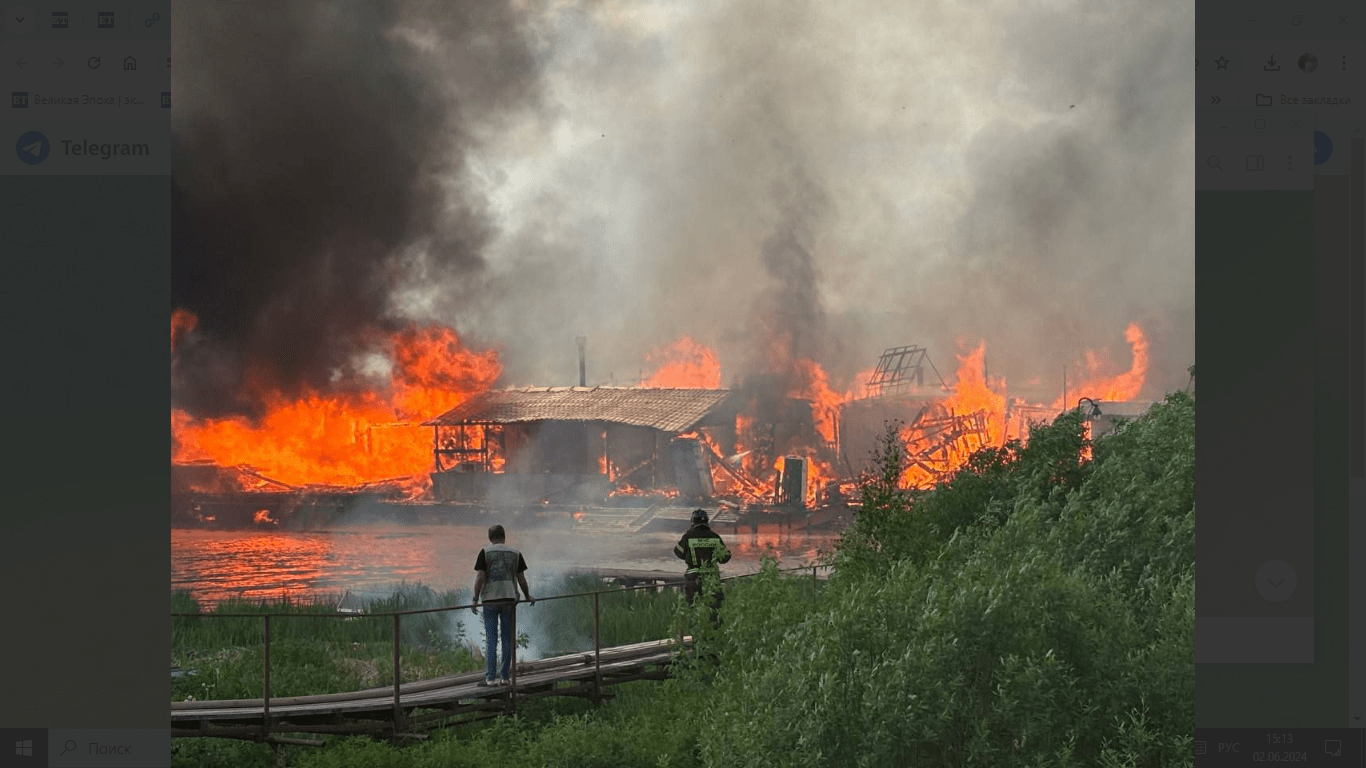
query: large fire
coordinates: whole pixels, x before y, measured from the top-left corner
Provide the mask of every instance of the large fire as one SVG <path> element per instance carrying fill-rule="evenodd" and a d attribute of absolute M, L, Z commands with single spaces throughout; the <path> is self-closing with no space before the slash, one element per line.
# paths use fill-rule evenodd
<path fill-rule="evenodd" d="M 986 346 L 984 341 L 960 356 L 953 388 L 899 432 L 909 463 L 901 478 L 904 487 L 930 488 L 962 467 L 979 448 L 1003 445 L 1008 438 L 1027 440 L 1029 422 L 1054 417 L 1066 407 L 1061 397 L 1050 405 L 1008 399 L 1006 380 L 986 375 Z M 847 484 L 852 480 L 827 449 L 840 441 L 837 427 L 841 405 L 870 396 L 866 386 L 872 371 L 861 372 L 848 392 L 835 392 L 825 371 L 814 360 L 798 359 L 792 362 L 792 385 L 787 397 L 808 401 L 812 410 L 812 425 L 825 447 L 813 442 L 780 446 L 764 444 L 762 429 L 751 414 L 742 411 L 736 418 L 736 455 L 741 457 L 736 468 L 746 482 L 737 482 L 728 468 L 712 472 L 715 482 L 755 501 L 772 501 L 786 455 L 808 459 L 808 502 L 816 500 L 821 489 L 830 482 Z M 1148 342 L 1139 325 L 1131 323 L 1125 331 L 1133 358 L 1128 372 L 1109 374 L 1115 367 L 1095 351 L 1087 351 L 1084 380 L 1070 384 L 1068 399 L 1075 403 L 1077 398 L 1126 401 L 1136 399 L 1142 390 L 1148 365 Z M 714 454 L 720 452 L 712 441 L 707 442 Z"/>
<path fill-rule="evenodd" d="M 210 461 L 223 466 L 245 466 L 266 477 L 292 485 L 354 485 L 399 480 L 414 490 L 426 488 L 432 460 L 429 432 L 416 425 L 491 387 L 502 372 L 497 352 L 468 350 L 453 330 L 442 327 L 412 327 L 382 339 L 383 353 L 391 365 L 387 376 L 343 394 L 309 393 L 296 399 L 266 394 L 266 415 L 254 421 L 243 418 L 203 419 L 172 409 L 173 462 Z M 933 400 L 900 434 L 910 462 L 901 480 L 907 487 L 930 487 L 963 466 L 976 449 L 1027 436 L 1027 421 L 1052 417 L 1081 398 L 1129 401 L 1140 395 L 1148 367 L 1148 340 L 1137 324 L 1125 329 L 1133 359 L 1128 370 L 1120 374 L 1104 355 L 1087 352 L 1080 382 L 1069 382 L 1066 404 L 1061 397 L 1050 405 L 1008 399 L 1005 380 L 986 376 L 984 341 L 959 356 L 954 386 L 946 394 L 937 387 L 920 394 Z M 712 479 L 718 495 L 766 504 L 775 502 L 785 456 L 807 460 L 807 504 L 820 503 L 826 491 L 853 492 L 853 469 L 841 455 L 840 414 L 844 404 L 870 397 L 867 383 L 873 371 L 860 372 L 846 392 L 837 391 L 823 367 L 811 359 L 789 358 L 783 361 L 788 389 L 783 396 L 809 403 L 811 418 L 804 431 L 785 432 L 761 421 L 758 400 L 752 400 L 737 413 L 733 436 L 709 426 L 689 435 L 702 441 L 712 467 Z M 717 352 L 685 335 L 645 357 L 654 370 L 640 386 L 720 389 L 721 373 Z M 172 313 L 172 352 L 197 329 L 197 317 L 183 309 Z M 623 480 L 612 495 L 648 493 L 624 484 L 624 470 L 598 457 L 598 471 Z M 493 469 L 502 470 L 502 455 L 496 454 Z M 661 489 L 649 493 L 667 495 L 677 490 Z"/>
<path fill-rule="evenodd" d="M 656 368 L 655 372 L 641 382 L 641 387 L 720 389 L 721 374 L 718 356 L 715 351 L 695 341 L 686 335 L 666 346 L 646 354 L 646 362 Z"/>
<path fill-rule="evenodd" d="M 982 447 L 1003 445 L 1008 436 L 1026 441 L 1029 433 L 1023 427 L 1030 416 L 1055 416 L 1067 407 L 1061 396 L 1049 407 L 1016 399 L 1013 406 L 1021 412 L 1021 423 L 1015 434 L 1007 434 L 1007 383 L 1000 379 L 987 380 L 985 369 L 985 341 L 969 354 L 959 357 L 956 385 L 951 395 L 936 406 L 931 418 L 910 426 L 901 432 L 911 461 L 901 480 L 908 487 L 930 487 L 963 466 L 974 451 Z M 1069 386 L 1068 400 L 1074 403 L 1080 398 L 1099 400 L 1126 401 L 1136 399 L 1142 390 L 1148 365 L 1148 340 L 1137 323 L 1130 323 L 1126 330 L 1126 339 L 1131 348 L 1132 362 L 1128 372 L 1106 376 L 1104 358 L 1093 351 L 1086 352 L 1086 379 Z M 1090 458 L 1088 448 L 1083 458 Z"/>
<path fill-rule="evenodd" d="M 1149 362 L 1149 344 L 1143 330 L 1135 323 L 1129 323 L 1125 335 L 1131 348 L 1132 360 L 1130 370 L 1110 377 L 1103 374 L 1106 366 L 1102 357 L 1089 350 L 1086 355 L 1086 378 L 1078 384 L 1068 384 L 1068 404 L 1060 398 L 1052 404 L 1055 410 L 1074 407 L 1079 398 L 1090 398 L 1094 400 L 1126 401 L 1135 399 L 1142 390 Z"/>
<path fill-rule="evenodd" d="M 827 443 L 834 443 L 836 439 L 836 428 L 839 406 L 848 399 L 848 395 L 841 395 L 832 390 L 829 384 L 828 376 L 818 363 L 808 359 L 797 359 L 794 364 L 796 374 L 793 388 L 786 394 L 790 397 L 806 400 L 811 403 L 813 423 L 816 430 Z"/>
<path fill-rule="evenodd" d="M 711 454 L 713 483 L 720 493 L 759 503 L 774 503 L 787 455 L 807 460 L 807 503 L 818 503 L 825 489 L 838 486 L 842 492 L 853 492 L 851 470 L 838 459 L 840 409 L 848 402 L 871 396 L 867 385 L 873 371 L 860 372 L 847 392 L 836 391 L 821 364 L 809 359 L 784 357 L 785 346 L 776 345 L 773 356 L 773 370 L 787 373 L 788 389 L 784 396 L 810 404 L 812 436 L 776 439 L 773 425 L 761 423 L 756 410 L 758 401 L 752 401 L 736 415 L 733 451 L 705 428 L 697 433 Z M 925 392 L 936 400 L 899 432 L 909 463 L 900 480 L 907 487 L 930 488 L 962 467 L 979 448 L 1003 445 L 1008 438 L 1027 439 L 1029 422 L 1053 418 L 1065 408 L 1061 397 L 1050 405 L 1008 399 L 1005 379 L 986 376 L 986 343 L 981 341 L 960 356 L 953 388 L 946 394 Z M 1068 399 L 1132 400 L 1141 392 L 1148 364 L 1148 343 L 1140 327 L 1131 323 L 1125 332 L 1134 358 L 1128 371 L 1114 375 L 1106 357 L 1093 351 L 1086 352 L 1082 381 L 1070 384 Z M 685 336 L 648 358 L 659 366 L 655 374 L 644 381 L 647 386 L 719 386 L 719 370 L 716 353 Z"/>
<path fill-rule="evenodd" d="M 266 394 L 266 415 L 255 421 L 244 418 L 201 419 L 176 408 L 171 410 L 172 462 L 208 460 L 223 466 L 247 465 L 264 475 L 291 485 L 355 485 L 402 478 L 424 486 L 431 466 L 430 432 L 417 424 L 491 387 L 502 371 L 496 351 L 469 351 L 449 327 L 411 327 L 387 337 L 385 353 L 392 364 L 388 376 L 371 389 L 342 395 L 313 393 L 295 399 Z M 178 309 L 172 316 L 172 347 L 196 326 L 194 314 Z"/>

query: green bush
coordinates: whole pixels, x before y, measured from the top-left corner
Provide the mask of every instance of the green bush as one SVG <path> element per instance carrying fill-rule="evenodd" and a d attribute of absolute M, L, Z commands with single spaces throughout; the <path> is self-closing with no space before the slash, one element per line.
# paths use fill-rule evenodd
<path fill-rule="evenodd" d="M 1083 425 L 1076 411 L 1032 432 L 1029 443 L 980 453 L 951 481 L 932 491 L 912 494 L 897 488 L 901 457 L 893 440 L 885 443 L 881 472 L 865 484 L 863 508 L 835 552 L 836 575 L 817 590 L 806 577 L 781 574 L 770 558 L 756 577 L 727 583 L 719 630 L 711 628 L 704 600 L 689 609 L 679 594 L 618 593 L 604 597 L 603 643 L 609 645 L 690 632 L 697 651 L 679 656 L 672 680 L 620 685 L 617 699 L 595 708 L 575 703 L 528 703 L 517 716 L 438 733 L 428 742 L 400 747 L 362 739 L 332 739 L 325 750 L 291 749 L 291 765 L 308 766 L 751 766 L 1190 766 L 1193 713 L 1194 525 L 1194 400 L 1180 393 L 1094 443 L 1091 461 L 1082 460 Z M 539 603 L 543 647 L 591 640 L 591 612 L 566 600 Z M 193 747 L 204 765 L 259 765 L 259 745 Z M 321 670 L 313 655 L 284 643 L 290 666 Z M 243 625 L 232 638 L 249 641 L 251 628 Z"/>
<path fill-rule="evenodd" d="M 707 765 L 1188 765 L 1193 705 L 1194 506 L 1194 402 L 1180 393 L 1096 444 L 1093 462 L 1081 462 L 1080 418 L 1072 413 L 1033 433 L 1029 446 L 979 456 L 966 471 L 934 492 L 915 496 L 894 489 L 899 466 L 889 461 L 865 493 L 865 506 L 835 560 L 842 566 L 818 602 L 800 599 L 772 568 L 727 596 L 722 658 L 733 674 L 715 676 L 710 718 L 724 724 L 702 747 Z"/>

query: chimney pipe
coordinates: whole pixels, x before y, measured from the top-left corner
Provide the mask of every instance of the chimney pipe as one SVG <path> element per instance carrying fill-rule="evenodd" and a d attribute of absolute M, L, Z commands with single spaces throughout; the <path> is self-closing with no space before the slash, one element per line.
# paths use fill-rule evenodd
<path fill-rule="evenodd" d="M 586 387 L 586 362 L 585 358 L 586 340 L 585 336 L 578 336 L 576 342 L 578 347 L 579 377 L 579 387 Z"/>

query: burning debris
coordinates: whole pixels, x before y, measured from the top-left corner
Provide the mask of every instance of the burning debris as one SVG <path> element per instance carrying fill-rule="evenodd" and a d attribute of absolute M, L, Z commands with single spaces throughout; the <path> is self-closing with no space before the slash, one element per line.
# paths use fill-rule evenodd
<path fill-rule="evenodd" d="M 646 494 L 700 501 L 711 497 L 713 490 L 697 442 L 681 434 L 713 419 L 727 397 L 726 391 L 709 389 L 598 387 L 513 389 L 486 392 L 425 423 L 434 429 L 433 496 L 444 501 L 494 499 L 509 503 L 599 503 L 608 498 Z"/>
<path fill-rule="evenodd" d="M 985 343 L 959 356 L 953 387 L 944 380 L 923 346 L 892 347 L 845 392 L 836 392 L 819 363 L 791 356 L 780 371 L 751 375 L 731 389 L 694 386 L 583 387 L 488 389 L 500 374 L 497 353 L 467 350 L 449 328 L 411 328 L 390 337 L 388 376 L 346 395 L 312 395 L 274 405 L 262 419 L 199 420 L 173 409 L 173 489 L 194 499 L 178 506 L 180 517 L 204 516 L 205 505 L 230 508 L 256 526 L 271 525 L 302 505 L 344 507 L 361 499 L 516 507 L 568 505 L 640 508 L 720 504 L 739 510 L 807 510 L 848 505 L 887 423 L 895 422 L 908 459 L 902 483 L 925 489 L 947 479 L 981 449 L 1027 439 L 1029 426 L 1061 413 L 1063 398 L 1049 405 L 1008 396 L 1005 380 L 987 376 Z M 1069 383 L 1070 396 L 1107 403 L 1132 400 L 1143 385 L 1148 346 L 1141 329 L 1132 324 L 1126 333 L 1134 356 L 1129 372 L 1105 376 L 1103 357 L 1087 355 L 1087 381 Z M 685 336 L 651 356 L 659 368 L 643 381 L 710 385 L 721 377 L 715 352 Z M 195 335 L 195 317 L 183 311 L 172 315 L 172 348 Z M 445 407 L 444 414 L 419 423 L 416 418 Z M 432 427 L 430 449 L 419 430 Z M 927 367 L 935 377 L 925 387 Z"/>
<path fill-rule="evenodd" d="M 255 468 L 243 465 L 223 466 L 207 461 L 173 463 L 171 469 L 171 515 L 173 523 L 228 528 L 261 528 L 279 525 L 285 519 L 304 527 L 314 522 L 325 523 L 360 505 L 377 501 L 402 499 L 408 492 L 408 478 L 398 478 L 347 486 L 321 484 L 293 485 L 268 477 Z"/>

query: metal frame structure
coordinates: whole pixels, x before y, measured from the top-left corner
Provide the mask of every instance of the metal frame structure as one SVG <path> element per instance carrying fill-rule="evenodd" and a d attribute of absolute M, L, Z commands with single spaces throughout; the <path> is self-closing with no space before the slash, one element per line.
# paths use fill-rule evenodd
<path fill-rule="evenodd" d="M 924 385 L 923 365 L 928 364 L 940 381 L 941 387 L 947 388 L 947 384 L 929 359 L 927 349 L 918 345 L 887 348 L 882 354 L 874 372 L 867 382 L 870 391 L 875 398 L 901 394 L 913 387 L 918 388 Z"/>
<path fill-rule="evenodd" d="M 493 453 L 490 449 L 491 441 L 498 441 L 498 454 L 503 455 L 505 446 L 501 442 L 503 438 L 503 425 L 490 422 L 469 422 L 456 425 L 434 425 L 433 454 L 436 472 L 442 472 L 464 463 L 477 463 L 484 472 L 492 471 Z M 470 430 L 479 430 L 479 438 L 477 447 L 470 447 L 474 440 Z M 449 464 L 443 463 L 443 456 L 455 459 Z"/>

